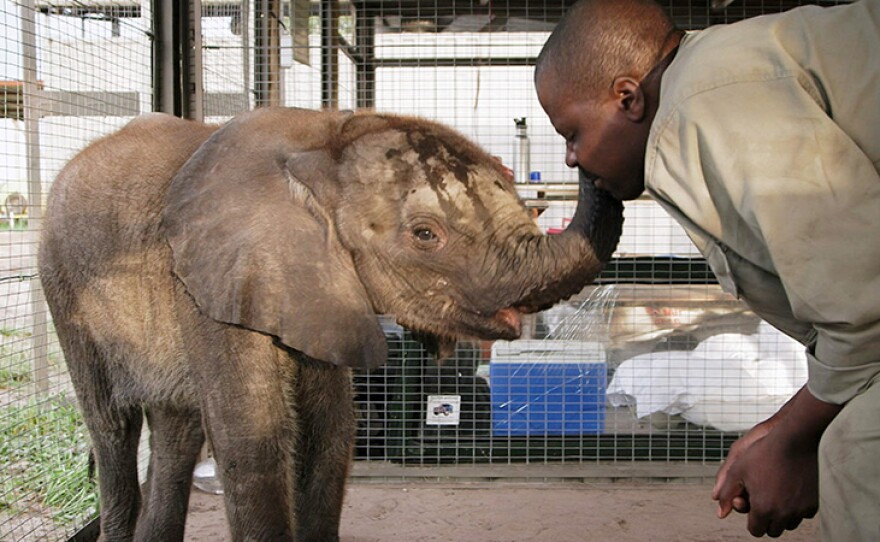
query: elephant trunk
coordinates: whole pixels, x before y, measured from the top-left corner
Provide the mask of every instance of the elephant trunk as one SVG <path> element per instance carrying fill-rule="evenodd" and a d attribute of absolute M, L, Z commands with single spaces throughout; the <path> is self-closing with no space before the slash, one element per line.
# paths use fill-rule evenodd
<path fill-rule="evenodd" d="M 515 274 L 512 291 L 520 291 L 520 298 L 512 305 L 524 312 L 535 312 L 543 310 L 562 300 L 569 298 L 595 279 L 614 252 L 621 234 L 623 221 L 623 204 L 609 194 L 596 188 L 592 179 L 580 171 L 579 196 L 576 211 L 567 229 L 558 235 L 540 235 L 516 242 L 518 246 L 527 248 L 513 252 L 517 261 L 513 265 L 522 272 Z"/>

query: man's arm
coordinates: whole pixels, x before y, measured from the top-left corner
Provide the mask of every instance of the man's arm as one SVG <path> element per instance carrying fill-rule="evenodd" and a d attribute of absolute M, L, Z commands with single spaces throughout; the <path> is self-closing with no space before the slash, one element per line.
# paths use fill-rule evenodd
<path fill-rule="evenodd" d="M 781 78 L 770 81 L 746 82 L 697 95 L 680 105 L 680 116 L 666 129 L 683 139 L 682 149 L 699 151 L 695 156 L 663 156 L 660 162 L 670 171 L 655 187 L 658 193 L 681 209 L 731 252 L 726 256 L 746 260 L 731 268 L 741 295 L 758 313 L 760 308 L 786 316 L 778 321 L 801 323 L 797 335 L 814 343 L 808 352 L 809 382 L 780 412 L 738 441 L 719 473 L 714 495 L 719 501 L 719 515 L 726 516 L 732 509 L 748 513 L 751 533 L 780 535 L 814 512 L 818 501 L 818 443 L 825 429 L 850 399 L 861 392 L 880 372 L 880 237 L 880 176 L 871 161 L 799 84 L 796 78 Z M 781 295 L 771 299 L 745 280 L 754 269 L 777 279 Z"/>

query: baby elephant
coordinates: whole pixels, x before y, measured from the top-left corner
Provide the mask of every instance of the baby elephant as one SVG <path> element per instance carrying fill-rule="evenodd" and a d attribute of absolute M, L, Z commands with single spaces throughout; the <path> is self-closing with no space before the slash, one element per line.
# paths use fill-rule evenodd
<path fill-rule="evenodd" d="M 514 339 L 520 334 L 520 313 L 540 310 L 577 292 L 598 273 L 616 245 L 622 222 L 622 207 L 584 181 L 573 225 L 563 234 L 545 237 L 530 218 L 500 166 L 489 154 L 448 128 L 426 120 L 371 113 L 345 113 L 266 108 L 238 117 L 219 128 L 162 115 L 146 115 L 87 147 L 64 168 L 52 187 L 40 251 L 40 274 L 74 386 L 92 438 L 99 471 L 102 540 L 182 541 L 192 473 L 207 431 L 224 485 L 226 509 L 234 540 L 336 541 L 355 429 L 349 367 L 373 368 L 385 361 L 388 347 L 375 314 L 393 314 L 401 324 L 437 338 L 445 351 L 455 338 Z M 143 417 L 149 425 L 151 453 L 147 483 L 139 488 L 135 462 Z"/>

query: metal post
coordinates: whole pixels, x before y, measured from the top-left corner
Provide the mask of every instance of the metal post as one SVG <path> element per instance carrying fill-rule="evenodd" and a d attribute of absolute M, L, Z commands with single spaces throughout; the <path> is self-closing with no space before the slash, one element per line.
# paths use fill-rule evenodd
<path fill-rule="evenodd" d="M 174 13 L 173 6 L 173 0 L 152 0 L 152 33 L 153 37 L 152 52 L 153 111 L 175 114 L 176 93 L 175 76 L 175 60 L 173 32 L 171 22 Z"/>
<path fill-rule="evenodd" d="M 338 109 L 338 16 L 338 5 L 336 0 L 321 0 L 320 5 L 321 39 L 321 85 L 322 107 L 329 109 Z"/>
<path fill-rule="evenodd" d="M 40 163 L 39 102 L 37 79 L 37 58 L 35 14 L 36 9 L 34 0 L 22 0 L 20 4 L 23 78 L 23 90 L 24 120 L 26 140 L 28 196 L 29 200 L 28 221 L 28 234 L 38 234 L 42 230 L 43 202 Z M 49 375 L 47 321 L 47 307 L 40 280 L 32 280 L 30 285 L 31 297 L 33 356 L 33 379 L 38 393 L 46 393 L 49 389 Z M 37 235 L 30 236 L 36 243 Z"/>
<path fill-rule="evenodd" d="M 250 109 L 253 95 L 252 93 L 250 77 L 250 0 L 241 0 L 240 22 L 242 50 L 243 82 L 243 91 L 246 101 L 246 108 Z"/>
<path fill-rule="evenodd" d="M 376 80 L 374 60 L 375 38 L 375 15 L 370 8 L 359 7 L 355 11 L 356 39 L 359 60 L 356 65 L 357 75 L 357 108 L 375 108 L 375 84 Z"/>
<path fill-rule="evenodd" d="M 191 36 L 188 36 L 188 41 L 192 44 L 189 50 L 192 62 L 191 84 L 187 90 L 190 95 L 191 110 L 189 118 L 199 121 L 204 121 L 204 98 L 202 40 L 201 26 L 202 10 L 202 0 L 191 0 L 192 9 L 190 14 L 191 20 Z"/>
<path fill-rule="evenodd" d="M 255 50 L 254 71 L 254 82 L 256 107 L 281 105 L 280 78 L 280 48 L 279 19 L 281 6 L 279 0 L 255 0 L 254 5 Z"/>
<path fill-rule="evenodd" d="M 201 58 L 201 47 L 194 49 L 193 44 L 196 40 L 193 18 L 200 17 L 200 2 L 196 2 L 197 15 L 190 12 L 191 1 L 185 0 L 152 0 L 153 30 L 153 109 L 184 118 L 192 118 L 202 98 L 193 98 L 202 90 L 195 85 L 202 75 L 196 76 L 195 68 L 196 58 Z"/>
<path fill-rule="evenodd" d="M 174 38 L 175 64 L 175 84 L 177 92 L 175 114 L 183 118 L 189 119 L 193 118 L 193 62 L 194 56 L 192 48 L 193 38 L 191 0 L 173 0 L 174 15 L 172 22 Z"/>

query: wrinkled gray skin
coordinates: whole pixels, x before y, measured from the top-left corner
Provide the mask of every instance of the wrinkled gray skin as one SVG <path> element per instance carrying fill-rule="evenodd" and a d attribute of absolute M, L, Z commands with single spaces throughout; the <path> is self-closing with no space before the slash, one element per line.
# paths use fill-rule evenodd
<path fill-rule="evenodd" d="M 266 108 L 238 117 L 220 129 L 161 115 L 146 115 L 87 148 L 64 168 L 53 186 L 40 254 L 40 273 L 74 385 L 92 438 L 100 475 L 102 540 L 181 541 L 193 468 L 208 431 L 224 485 L 227 514 L 235 540 L 336 541 L 355 426 L 348 367 L 374 367 L 385 360 L 387 347 L 375 313 L 394 314 L 402 324 L 438 337 L 447 348 L 453 338 L 515 339 L 520 333 L 519 313 L 539 310 L 573 294 L 594 278 L 615 247 L 622 222 L 620 206 L 584 183 L 581 205 L 569 231 L 553 237 L 542 236 L 491 156 L 447 128 L 416 118 Z M 137 487 L 136 450 L 144 413 L 150 427 L 151 460 L 146 487 Z"/>

